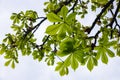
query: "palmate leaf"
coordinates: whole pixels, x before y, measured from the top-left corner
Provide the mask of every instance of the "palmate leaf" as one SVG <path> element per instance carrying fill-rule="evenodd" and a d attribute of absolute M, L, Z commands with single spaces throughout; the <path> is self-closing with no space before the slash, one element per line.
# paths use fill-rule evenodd
<path fill-rule="evenodd" d="M 67 58 L 65 61 L 65 65 L 67 66 L 71 66 L 72 69 L 75 70 L 78 68 L 79 64 L 79 60 L 77 59 L 78 57 L 79 56 L 80 59 L 82 57 L 80 56 L 76 54 L 78 53 L 71 53 Z"/>
<path fill-rule="evenodd" d="M 81 59 L 78 60 L 78 58 L 80 58 L 82 57 L 80 55 L 77 55 L 75 54 L 77 53 L 71 53 L 66 59 L 64 62 L 60 62 L 56 63 L 58 64 L 55 69 L 55 71 L 59 71 L 59 72 L 61 76 L 69 74 L 68 73 L 68 68 L 70 65 L 72 69 L 75 70 L 78 68 L 79 64 L 79 60 L 80 60 L 81 63 Z M 77 56 L 80 56 L 81 57 L 79 57 Z"/>
<path fill-rule="evenodd" d="M 98 61 L 95 56 L 93 52 L 90 52 L 87 56 L 86 54 L 85 60 L 87 64 L 87 69 L 88 67 L 89 71 L 92 71 L 95 65 L 96 67 L 98 65 Z"/>
<path fill-rule="evenodd" d="M 94 49 L 97 49 L 98 53 L 97 51 L 96 59 L 99 60 L 97 59 L 101 58 L 101 61 L 106 64 L 108 63 L 108 58 L 106 54 L 107 50 L 106 52 L 106 47 L 100 46 Z M 111 53 L 110 52 L 110 54 L 111 54 Z"/>
<path fill-rule="evenodd" d="M 47 15 L 47 19 L 52 22 L 62 22 L 62 19 L 60 17 L 53 13 L 48 13 Z"/>
<path fill-rule="evenodd" d="M 55 71 L 59 71 L 59 74 L 62 76 L 67 75 L 69 72 L 67 66 L 64 66 L 66 65 L 62 62 L 58 62 L 56 67 L 55 70 Z"/>

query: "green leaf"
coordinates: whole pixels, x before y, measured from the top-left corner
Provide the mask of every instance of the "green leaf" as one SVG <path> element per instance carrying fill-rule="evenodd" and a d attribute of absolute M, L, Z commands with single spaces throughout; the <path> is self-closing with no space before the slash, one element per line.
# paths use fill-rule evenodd
<path fill-rule="evenodd" d="M 64 26 L 68 34 L 71 35 L 72 31 L 71 27 L 69 25 L 65 24 L 61 25 Z"/>
<path fill-rule="evenodd" d="M 78 50 L 74 52 L 75 57 L 79 63 L 84 63 L 84 58 L 83 60 L 84 54 L 85 53 L 81 50 Z"/>
<path fill-rule="evenodd" d="M 62 24 L 57 24 L 55 25 L 51 25 L 47 27 L 46 32 L 47 34 L 52 35 L 56 35 L 61 25 Z"/>
<path fill-rule="evenodd" d="M 71 65 L 72 69 L 76 70 L 78 67 L 78 60 L 77 62 L 75 55 L 74 57 L 74 53 L 71 57 Z"/>
<path fill-rule="evenodd" d="M 64 52 L 70 53 L 74 51 L 73 49 L 73 45 L 74 41 L 72 38 L 68 37 L 64 39 L 60 44 L 60 50 Z"/>
<path fill-rule="evenodd" d="M 93 58 L 93 62 L 96 67 L 98 65 L 98 63 L 97 59 L 93 57 L 92 60 Z"/>
<path fill-rule="evenodd" d="M 67 66 L 68 67 L 71 63 L 71 56 L 70 54 L 64 62 L 65 66 Z"/>
<path fill-rule="evenodd" d="M 117 44 L 117 41 L 113 41 L 109 42 L 105 45 L 108 47 L 109 47 L 113 46 Z"/>
<path fill-rule="evenodd" d="M 65 6 L 63 6 L 60 12 L 60 13 L 64 20 L 66 17 L 68 12 L 68 8 Z"/>
<path fill-rule="evenodd" d="M 13 60 L 11 66 L 14 70 L 15 67 L 15 64 Z"/>
<path fill-rule="evenodd" d="M 64 68 L 62 68 L 59 73 L 60 73 L 61 76 L 67 75 L 68 73 L 68 68 L 66 67 Z"/>
<path fill-rule="evenodd" d="M 59 29 L 59 30 L 57 38 L 60 40 L 64 39 L 66 35 L 66 30 L 65 25 L 64 27 L 62 23 L 61 26 Z"/>
<path fill-rule="evenodd" d="M 66 19 L 67 22 L 71 22 L 74 18 L 75 20 L 76 14 L 76 13 L 72 13 L 68 15 Z"/>
<path fill-rule="evenodd" d="M 1 55 L 5 52 L 5 48 L 3 46 L 0 51 L 0 55 Z"/>
<path fill-rule="evenodd" d="M 92 61 L 92 58 L 90 57 L 87 64 L 87 68 L 91 71 L 93 69 L 94 65 Z"/>
<path fill-rule="evenodd" d="M 100 47 L 96 47 L 96 49 L 98 49 L 96 57 L 97 60 L 100 59 L 101 53 L 103 52 Z"/>
<path fill-rule="evenodd" d="M 107 64 L 108 62 L 108 58 L 106 54 L 105 53 L 104 51 L 102 54 L 102 58 L 101 58 L 103 63 Z"/>
<path fill-rule="evenodd" d="M 57 38 L 60 40 L 64 39 L 66 37 L 66 33 L 64 29 L 63 31 L 64 28 L 61 28 L 63 29 L 59 31 Z"/>
<path fill-rule="evenodd" d="M 59 71 L 61 67 L 61 66 L 63 63 L 62 62 L 58 62 L 56 67 L 55 70 L 55 71 Z"/>
<path fill-rule="evenodd" d="M 55 14 L 53 13 L 48 13 L 47 15 L 47 19 L 52 22 L 62 22 L 62 19 Z"/>
<path fill-rule="evenodd" d="M 114 57 L 115 56 L 114 51 L 113 53 L 110 49 L 106 49 L 107 52 L 110 57 Z"/>
<path fill-rule="evenodd" d="M 117 49 L 117 56 L 119 56 L 120 58 L 120 49 Z"/>
<path fill-rule="evenodd" d="M 9 61 L 6 61 L 4 65 L 7 66 L 10 64 L 11 60 L 7 60 Z"/>
<path fill-rule="evenodd" d="M 62 50 L 59 50 L 57 53 L 58 56 L 63 57 L 68 55 L 72 53 Z"/>
<path fill-rule="evenodd" d="M 96 6 L 94 5 L 91 6 L 92 11 L 96 11 Z"/>

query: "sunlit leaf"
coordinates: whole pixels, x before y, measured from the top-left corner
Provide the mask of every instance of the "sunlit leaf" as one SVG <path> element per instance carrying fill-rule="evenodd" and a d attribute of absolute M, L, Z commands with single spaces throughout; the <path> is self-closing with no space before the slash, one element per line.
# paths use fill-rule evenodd
<path fill-rule="evenodd" d="M 61 25 L 62 24 L 57 24 L 55 25 L 51 25 L 47 27 L 46 32 L 47 34 L 52 35 L 56 35 Z"/>
<path fill-rule="evenodd" d="M 94 65 L 92 59 L 93 58 L 89 58 L 87 65 L 87 68 L 91 71 L 93 69 Z"/>
<path fill-rule="evenodd" d="M 67 15 L 68 11 L 68 8 L 65 6 L 63 6 L 60 12 L 62 17 L 65 19 Z"/>
<path fill-rule="evenodd" d="M 53 13 L 48 13 L 47 15 L 47 19 L 52 22 L 62 22 L 62 19 L 55 14 Z"/>
<path fill-rule="evenodd" d="M 102 55 L 101 59 L 103 63 L 107 64 L 108 62 L 108 58 L 105 52 L 103 52 Z"/>
<path fill-rule="evenodd" d="M 78 61 L 77 61 L 75 56 L 74 53 L 71 57 L 71 66 L 75 71 L 78 67 Z"/>

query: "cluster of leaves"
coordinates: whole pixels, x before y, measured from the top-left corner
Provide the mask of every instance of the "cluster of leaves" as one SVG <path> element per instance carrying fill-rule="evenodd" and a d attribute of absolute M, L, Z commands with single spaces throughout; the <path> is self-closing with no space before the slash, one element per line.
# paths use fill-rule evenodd
<path fill-rule="evenodd" d="M 35 11 L 29 10 L 24 13 L 25 12 L 20 12 L 19 14 L 15 13 L 10 17 L 13 21 L 12 28 L 15 32 L 15 34 L 7 34 L 5 39 L 4 39 L 2 44 L 0 44 L 0 55 L 4 55 L 5 59 L 9 59 L 8 60 L 5 64 L 7 66 L 11 63 L 12 68 L 16 67 L 15 66 L 15 62 L 18 63 L 18 51 L 20 50 L 23 56 L 24 55 L 31 55 L 32 53 L 33 58 L 38 60 L 39 61 L 43 60 L 45 57 L 45 62 L 49 65 L 54 65 L 54 64 L 57 60 L 56 61 L 57 57 L 60 61 L 57 62 L 57 67 L 56 65 L 55 71 L 59 71 L 59 72 L 61 76 L 66 75 L 69 73 L 69 67 L 70 67 L 74 70 L 75 70 L 80 66 L 84 65 L 85 66 L 91 71 L 94 67 L 98 65 L 98 60 L 102 59 L 101 60 L 102 62 L 106 64 L 108 63 L 108 58 L 111 57 L 120 56 L 120 45 L 119 41 L 120 35 L 120 23 L 118 23 L 118 19 L 120 18 L 120 1 L 118 0 L 109 0 L 111 1 L 106 0 L 102 1 L 103 0 L 84 0 L 86 1 L 78 0 L 49 0 L 49 2 L 45 2 L 45 4 L 46 8 L 44 10 L 46 14 L 46 17 L 38 17 L 37 13 Z M 91 26 L 86 26 L 80 23 L 79 18 L 84 18 L 86 14 L 89 14 L 88 9 L 89 5 L 91 7 L 91 11 L 95 11 L 98 9 L 102 11 L 97 15 L 95 20 Z M 45 35 L 42 41 L 43 43 L 39 45 L 36 43 L 36 39 L 34 36 L 34 34 L 39 27 L 45 20 L 51 21 L 49 22 L 52 24 L 47 27 L 45 33 L 48 35 Z M 95 31 L 94 28 L 95 26 L 99 26 L 99 30 L 95 34 L 89 35 L 91 31 Z M 38 19 L 43 19 L 36 25 L 34 25 Z M 109 15 L 111 14 L 112 16 Z M 114 51 L 111 50 L 113 49 Z"/>

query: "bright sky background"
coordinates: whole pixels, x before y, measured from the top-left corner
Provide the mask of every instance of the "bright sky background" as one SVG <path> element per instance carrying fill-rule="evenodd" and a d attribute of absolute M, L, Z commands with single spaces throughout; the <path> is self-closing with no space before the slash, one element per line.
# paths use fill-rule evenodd
<path fill-rule="evenodd" d="M 47 64 L 43 62 L 40 62 L 33 60 L 31 56 L 27 57 L 21 57 L 20 55 L 20 63 L 16 65 L 16 68 L 14 70 L 9 67 L 5 67 L 3 57 L 0 57 L 0 80 L 119 80 L 120 78 L 120 58 L 116 57 L 118 58 L 109 59 L 109 63 L 107 65 L 99 63 L 99 66 L 94 68 L 94 70 L 92 72 L 88 71 L 86 67 L 79 67 L 75 72 L 72 70 L 70 70 L 69 75 L 63 77 L 59 76 L 58 72 L 56 72 L 55 73 L 53 65 L 52 67 L 47 66 Z M 11 14 L 11 13 L 15 12 L 19 12 L 23 10 L 28 10 L 33 9 L 31 10 L 36 10 L 39 14 L 41 16 L 43 15 L 43 11 L 42 10 L 44 6 L 43 7 L 43 2 L 47 0 L 34 0 L 36 1 L 30 0 L 0 0 L 0 43 L 1 43 L 3 38 L 4 38 L 6 33 L 8 33 L 12 32 L 12 29 L 10 29 L 10 25 L 12 24 L 9 18 Z M 90 17 L 91 16 L 86 22 L 91 21 L 93 15 L 91 13 Z M 42 27 L 46 27 L 45 23 L 44 25 L 43 23 Z M 41 27 L 40 29 L 42 29 Z M 38 34 L 37 36 L 39 36 Z"/>

